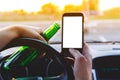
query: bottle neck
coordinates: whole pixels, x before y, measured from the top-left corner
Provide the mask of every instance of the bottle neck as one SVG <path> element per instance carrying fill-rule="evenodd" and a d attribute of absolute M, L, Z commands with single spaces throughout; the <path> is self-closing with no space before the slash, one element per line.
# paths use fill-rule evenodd
<path fill-rule="evenodd" d="M 47 41 L 49 41 L 49 40 L 42 32 L 41 36 Z"/>

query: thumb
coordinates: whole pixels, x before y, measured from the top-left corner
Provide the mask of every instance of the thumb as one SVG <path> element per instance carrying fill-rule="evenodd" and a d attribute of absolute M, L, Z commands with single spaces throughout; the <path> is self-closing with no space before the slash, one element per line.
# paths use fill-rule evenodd
<path fill-rule="evenodd" d="M 70 57 L 65 57 L 65 59 L 68 64 L 73 66 L 74 64 L 74 59 Z"/>

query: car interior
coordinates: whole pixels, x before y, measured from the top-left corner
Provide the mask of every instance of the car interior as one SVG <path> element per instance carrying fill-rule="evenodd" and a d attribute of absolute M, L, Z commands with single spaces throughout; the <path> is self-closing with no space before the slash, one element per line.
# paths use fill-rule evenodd
<path fill-rule="evenodd" d="M 51 13 L 50 10 L 51 10 L 49 7 L 43 6 L 42 9 L 46 9 L 35 13 L 30 13 L 28 14 L 23 11 L 20 12 L 20 16 L 22 12 L 22 16 L 19 17 L 21 20 L 24 15 L 23 20 L 27 20 L 26 21 L 22 21 L 16 18 L 14 19 L 17 21 L 9 21 L 10 19 L 9 20 L 5 22 L 0 19 L 0 28 L 2 28 L 1 26 L 7 26 L 13 24 L 31 25 L 36 26 L 40 26 L 43 31 L 53 23 L 55 22 L 59 23 L 62 28 L 62 22 L 61 16 L 62 16 L 64 12 L 82 12 L 84 13 L 84 42 L 87 44 L 91 51 L 92 59 L 92 79 L 95 80 L 120 80 L 120 34 L 120 6 L 116 6 L 118 4 L 120 5 L 119 0 L 114 1 L 100 0 L 82 0 L 84 4 L 85 8 L 77 5 L 68 5 L 63 11 L 63 12 L 57 13 L 59 12 L 52 11 L 56 13 Z M 61 27 L 60 30 L 49 40 L 48 44 L 47 44 L 40 40 L 29 38 L 20 38 L 13 40 L 8 44 L 1 50 L 0 51 L 0 80 L 73 80 L 74 78 L 72 68 L 67 63 L 61 54 L 62 50 L 62 29 Z M 23 59 L 24 60 L 27 55 L 28 57 L 28 50 L 24 51 L 24 54 L 17 57 L 17 58 L 22 57 L 17 62 L 15 58 L 12 63 L 16 62 L 10 68 L 12 69 L 8 70 L 4 69 L 4 65 L 6 61 L 12 54 L 13 53 L 17 51 L 20 46 L 28 46 L 33 48 L 39 51 L 40 52 L 40 56 L 27 65 L 23 67 L 20 67 L 19 63 L 21 63 Z M 41 18 L 45 17 L 44 20 L 39 20 L 38 18 L 34 18 L 37 20 L 29 21 L 29 17 L 28 19 L 26 18 L 31 14 L 35 16 L 34 17 L 39 16 L 38 14 L 38 13 L 43 16 L 40 16 Z M 19 10 L 18 12 L 12 11 L 18 14 L 13 14 L 18 17 L 19 13 Z M 6 12 L 6 16 L 7 16 L 14 13 L 12 13 Z M 113 7 L 113 4 L 107 4 L 109 3 L 113 3 L 111 2 L 116 3 Z M 4 16 L 2 12 L 0 12 L 0 16 Z M 110 8 L 105 8 L 106 5 L 110 6 Z M 41 55 L 44 55 L 45 53 L 45 57 L 41 57 Z M 30 19 L 34 19 L 32 16 Z M 90 1 L 91 2 L 86 2 L 86 1 Z M 49 2 L 47 5 L 50 4 Z M 78 8 L 79 6 L 80 10 Z M 89 4 L 89 9 L 88 7 Z M 104 9 L 102 10 L 99 9 Z M 45 11 L 46 13 L 43 12 Z"/>

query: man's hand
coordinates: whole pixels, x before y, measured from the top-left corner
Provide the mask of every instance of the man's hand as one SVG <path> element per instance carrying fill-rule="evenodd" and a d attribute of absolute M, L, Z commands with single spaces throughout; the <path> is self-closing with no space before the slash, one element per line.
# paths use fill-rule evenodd
<path fill-rule="evenodd" d="M 75 58 L 69 58 L 69 61 L 70 59 L 73 64 L 72 67 L 73 67 L 73 71 L 75 79 L 76 80 L 92 80 L 92 57 L 90 53 L 90 51 L 87 45 L 85 44 L 84 43 L 83 53 L 81 53 L 77 50 L 73 49 L 69 49 L 70 54 Z"/>
<path fill-rule="evenodd" d="M 12 40 L 16 38 L 23 37 L 27 37 L 39 39 L 43 41 L 47 41 L 40 35 L 42 32 L 42 30 L 40 28 L 31 26 L 19 25 L 13 25 L 15 26 L 10 26 L 0 29 L 0 49 L 1 49 Z"/>

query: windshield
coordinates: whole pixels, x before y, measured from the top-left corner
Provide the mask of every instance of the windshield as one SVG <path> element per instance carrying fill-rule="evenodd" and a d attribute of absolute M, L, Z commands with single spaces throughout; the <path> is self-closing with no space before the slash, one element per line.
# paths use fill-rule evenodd
<path fill-rule="evenodd" d="M 120 41 L 120 35 L 119 37 L 120 31 L 120 5 L 119 0 L 79 0 L 50 0 L 52 1 L 48 0 L 0 0 L 0 28 L 13 24 L 22 24 L 27 25 L 40 27 L 44 30 L 55 22 L 58 22 L 62 27 L 61 23 L 62 19 L 62 14 L 66 12 L 80 12 L 84 13 L 85 17 L 84 30 L 84 35 L 85 41 L 89 42 L 94 41 L 106 42 L 107 41 Z M 58 33 L 49 41 L 52 43 L 57 43 L 61 42 L 61 28 Z"/>

